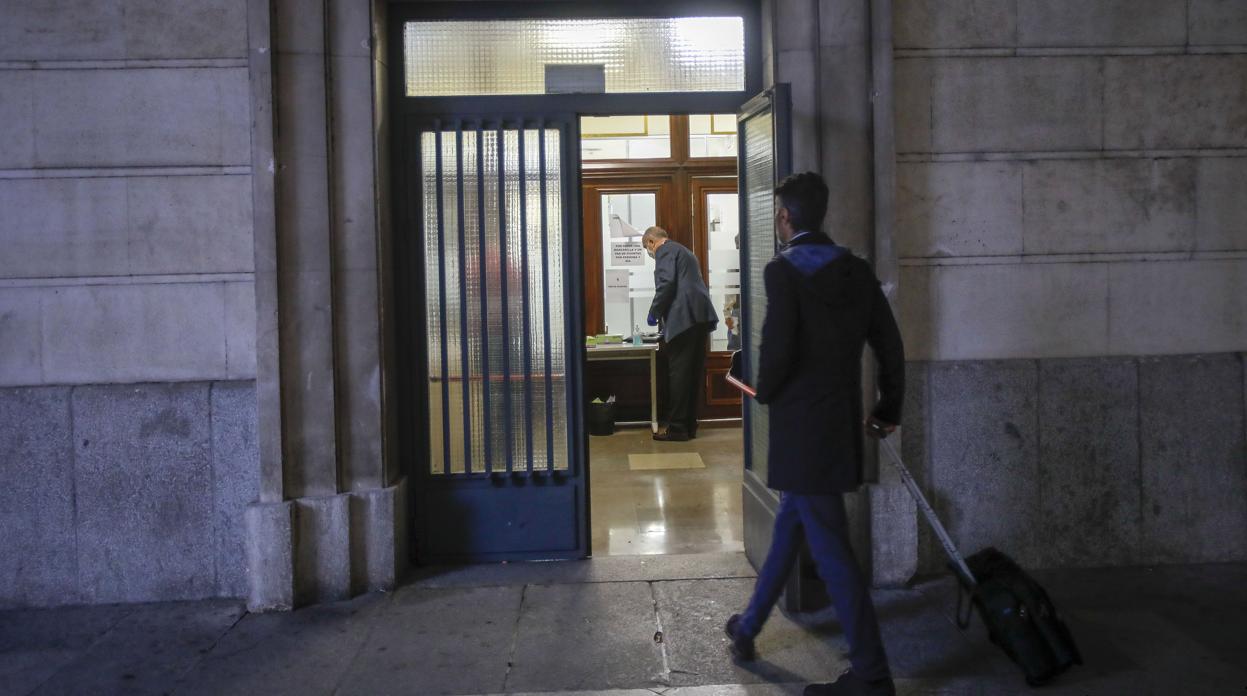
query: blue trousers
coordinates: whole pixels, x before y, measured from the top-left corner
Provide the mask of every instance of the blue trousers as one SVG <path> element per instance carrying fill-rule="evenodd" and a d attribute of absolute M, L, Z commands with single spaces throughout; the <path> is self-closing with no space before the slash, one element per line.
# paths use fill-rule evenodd
<path fill-rule="evenodd" d="M 740 631 L 751 637 L 758 634 L 780 596 L 799 554 L 803 539 L 808 542 L 820 577 L 826 585 L 849 644 L 849 655 L 853 672 L 868 681 L 890 677 L 890 672 L 873 604 L 866 584 L 850 545 L 846 512 L 842 495 L 805 495 L 784 493 L 775 520 L 773 539 L 765 562 L 759 574 L 752 598 L 740 621 Z"/>

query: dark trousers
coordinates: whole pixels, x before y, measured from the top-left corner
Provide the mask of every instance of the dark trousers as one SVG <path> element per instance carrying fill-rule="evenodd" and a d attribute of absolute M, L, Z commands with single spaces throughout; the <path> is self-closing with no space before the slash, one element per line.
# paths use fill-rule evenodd
<path fill-rule="evenodd" d="M 778 599 L 798 557 L 802 541 L 808 541 L 820 577 L 825 583 L 848 641 L 852 670 L 862 679 L 875 680 L 891 676 L 875 612 L 864 577 L 859 568 L 850 545 L 846 513 L 842 495 L 805 495 L 784 493 L 776 516 L 772 543 L 756 584 L 753 596 L 740 622 L 740 630 L 751 637 L 758 634 Z"/>
<path fill-rule="evenodd" d="M 686 329 L 666 344 L 669 386 L 668 395 L 668 432 L 694 434 L 697 429 L 697 407 L 704 384 L 707 326 L 698 324 Z"/>

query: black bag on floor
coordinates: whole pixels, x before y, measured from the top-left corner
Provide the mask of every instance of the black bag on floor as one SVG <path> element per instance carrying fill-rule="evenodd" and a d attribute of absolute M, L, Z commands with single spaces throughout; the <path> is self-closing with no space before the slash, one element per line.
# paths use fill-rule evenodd
<path fill-rule="evenodd" d="M 961 578 L 961 586 L 969 592 L 973 606 L 977 608 L 992 641 L 1023 670 L 1027 684 L 1033 686 L 1044 684 L 1076 664 L 1082 664 L 1081 656 L 1070 632 L 1043 588 L 1008 556 L 994 548 L 989 547 L 965 559 L 975 582 L 971 587 Z M 959 606 L 958 622 L 964 628 L 968 625 L 970 616 L 961 619 Z"/>
<path fill-rule="evenodd" d="M 964 559 L 891 444 L 886 441 L 887 433 L 871 422 L 872 431 L 879 439 L 923 515 L 927 519 L 949 558 L 949 565 L 959 582 L 957 622 L 962 629 L 968 628 L 971 615 L 962 616 L 962 591 L 969 591 L 972 607 L 977 607 L 991 639 L 1007 656 L 1021 667 L 1028 685 L 1037 686 L 1047 682 L 1075 664 L 1082 664 L 1081 656 L 1069 631 L 1042 587 L 1005 554 L 993 548 L 988 548 Z"/>

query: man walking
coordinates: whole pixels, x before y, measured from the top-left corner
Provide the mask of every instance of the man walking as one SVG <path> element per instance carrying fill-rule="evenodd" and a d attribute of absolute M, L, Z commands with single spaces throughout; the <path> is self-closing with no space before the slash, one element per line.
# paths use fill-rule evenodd
<path fill-rule="evenodd" d="M 877 359 L 880 399 L 869 420 L 888 434 L 900 420 L 903 395 L 904 356 L 901 338 L 889 305 L 870 266 L 819 231 L 827 208 L 828 190 L 819 174 L 805 173 L 788 177 L 776 189 L 776 228 L 783 250 L 764 267 L 767 301 L 756 388 L 758 401 L 769 406 L 768 487 L 782 492 L 771 545 L 747 610 L 730 618 L 726 628 L 735 658 L 748 661 L 755 657 L 754 640 L 780 595 L 804 539 L 809 545 L 819 574 L 826 585 L 849 643 L 851 668 L 834 683 L 809 685 L 804 694 L 892 696 L 895 691 L 868 587 L 851 549 L 842 494 L 860 487 L 864 429 L 860 380 L 863 345 L 869 344 Z"/>
<path fill-rule="evenodd" d="M 668 360 L 668 426 L 666 432 L 654 434 L 653 439 L 661 441 L 685 441 L 696 436 L 698 399 L 704 380 L 707 336 L 717 327 L 718 319 L 701 273 L 699 261 L 687 248 L 669 239 L 666 230 L 656 226 L 646 229 L 641 242 L 655 262 L 655 295 L 646 321 L 652 326 L 662 322 Z"/>

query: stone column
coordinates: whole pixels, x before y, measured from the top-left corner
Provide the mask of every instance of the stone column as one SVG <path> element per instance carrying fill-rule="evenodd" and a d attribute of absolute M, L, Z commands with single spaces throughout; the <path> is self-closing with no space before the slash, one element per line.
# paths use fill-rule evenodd
<path fill-rule="evenodd" d="M 254 156 L 257 161 L 256 205 L 272 223 L 256 240 L 258 286 L 259 384 L 262 496 L 247 514 L 251 609 L 278 609 L 346 598 L 363 590 L 393 587 L 406 563 L 404 485 L 386 465 L 384 438 L 385 341 L 382 318 L 388 308 L 382 250 L 388 231 L 379 212 L 388 208 L 384 152 L 384 57 L 376 51 L 385 27 L 369 1 L 339 0 L 311 3 L 290 0 L 250 0 L 251 69 L 254 99 Z"/>
<path fill-rule="evenodd" d="M 825 229 L 835 240 L 871 260 L 895 309 L 898 305 L 898 265 L 893 246 L 894 190 L 894 160 L 891 62 L 892 58 L 891 0 L 775 0 L 776 82 L 793 82 L 794 168 L 820 170 L 829 185 L 830 197 Z M 916 508 L 887 463 L 880 467 L 879 451 L 868 448 L 865 477 L 874 483 L 847 500 L 854 522 L 854 543 L 864 564 L 870 569 L 876 585 L 897 585 L 911 578 L 917 567 Z M 874 364 L 867 356 L 863 381 L 868 407 L 874 403 Z M 817 27 L 814 37 L 807 36 L 806 27 Z M 900 436 L 894 436 L 893 446 L 900 447 Z"/>

